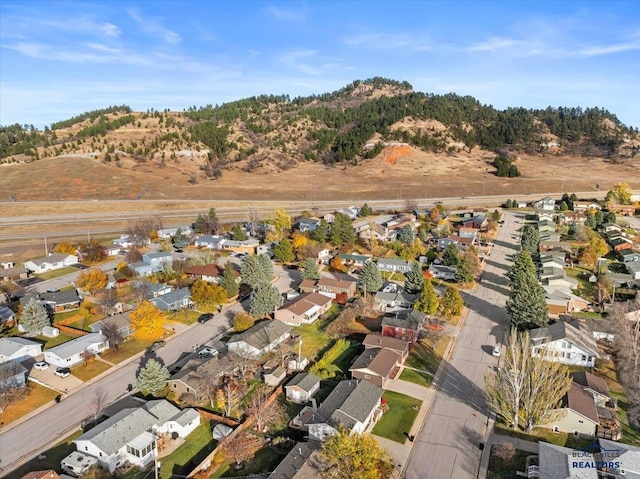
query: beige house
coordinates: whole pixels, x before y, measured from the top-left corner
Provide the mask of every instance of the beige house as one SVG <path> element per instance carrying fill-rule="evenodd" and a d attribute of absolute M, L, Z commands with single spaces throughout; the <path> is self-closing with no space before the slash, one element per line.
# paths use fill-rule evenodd
<path fill-rule="evenodd" d="M 596 437 L 599 423 L 599 418 L 597 408 L 593 396 L 583 389 L 579 384 L 572 382 L 570 390 L 567 392 L 562 401 L 561 407 L 556 410 L 557 414 L 557 418 L 544 426 L 558 432 L 563 432 L 572 434 L 576 436 L 583 436 Z"/>
<path fill-rule="evenodd" d="M 330 309 L 333 301 L 331 297 L 318 293 L 304 293 L 288 303 L 274 313 L 274 318 L 287 324 L 294 325 L 309 324 L 315 322 L 319 317 Z"/>

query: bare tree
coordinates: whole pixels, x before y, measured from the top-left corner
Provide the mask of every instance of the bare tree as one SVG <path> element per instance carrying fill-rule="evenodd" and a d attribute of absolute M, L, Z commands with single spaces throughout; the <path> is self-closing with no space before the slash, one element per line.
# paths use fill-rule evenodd
<path fill-rule="evenodd" d="M 132 245 L 129 250 L 125 256 L 125 261 L 129 264 L 137 262 L 140 262 L 142 259 L 142 255 L 136 245 Z"/>
<path fill-rule="evenodd" d="M 417 210 L 417 202 L 415 199 L 411 198 L 407 198 L 404 202 L 404 211 L 409 213 L 413 212 Z"/>
<path fill-rule="evenodd" d="M 83 366 L 86 366 L 90 360 L 91 360 L 95 357 L 95 353 L 91 350 L 87 348 L 81 353 L 82 363 L 83 361 Z"/>
<path fill-rule="evenodd" d="M 114 313 L 115 308 L 119 301 L 118 296 L 114 288 L 105 288 L 101 294 L 99 302 L 104 314 L 108 316 Z"/>
<path fill-rule="evenodd" d="M 101 385 L 95 389 L 92 397 L 91 408 L 91 413 L 94 420 L 94 424 L 96 424 L 103 410 L 107 404 L 107 392 Z"/>
<path fill-rule="evenodd" d="M 124 339 L 117 325 L 114 320 L 108 318 L 102 321 L 103 327 L 102 325 L 101 333 L 106 337 L 109 342 L 109 348 L 113 351 L 117 351 L 119 346 L 124 340 Z"/>
<path fill-rule="evenodd" d="M 16 377 L 20 374 L 20 365 L 16 362 L 12 361 L 0 365 L 0 414 L 3 413 L 10 404 L 17 402 L 23 399 L 27 393 L 28 389 L 26 386 L 16 381 Z"/>
<path fill-rule="evenodd" d="M 147 300 L 151 292 L 149 283 L 145 281 L 137 281 L 132 289 L 132 291 L 138 303 Z"/>
<path fill-rule="evenodd" d="M 243 380 L 251 373 L 255 371 L 257 367 L 257 362 L 253 359 L 247 356 L 239 354 L 233 353 L 229 353 L 228 357 L 233 365 L 234 368 Z"/>
<path fill-rule="evenodd" d="M 163 228 L 161 217 L 157 216 L 140 218 L 131 223 L 125 231 L 133 243 L 138 246 L 141 246 L 147 243 L 150 238 L 153 231 L 156 231 Z"/>
<path fill-rule="evenodd" d="M 274 400 L 269 402 L 271 392 L 269 387 L 265 386 L 261 386 L 252 396 L 246 408 L 246 412 L 254 421 L 256 429 L 260 432 L 264 432 L 266 427 L 271 424 L 276 422 L 283 417 L 284 412 L 281 404 Z"/>
<path fill-rule="evenodd" d="M 227 455 L 232 459 L 236 465 L 238 465 L 253 458 L 255 454 L 255 448 L 251 447 L 254 442 L 250 436 L 246 432 L 240 431 L 241 432 L 231 434 L 222 441 L 222 448 Z"/>
<path fill-rule="evenodd" d="M 356 308 L 350 306 L 346 306 L 335 319 L 327 326 L 326 331 L 331 337 L 335 337 L 342 338 L 347 336 L 351 333 L 358 314 Z"/>
<path fill-rule="evenodd" d="M 201 387 L 200 390 L 200 394 L 201 398 L 209 401 L 212 408 L 215 406 L 216 394 L 219 389 L 220 384 L 219 382 L 219 378 L 213 376 L 209 374 L 202 374 L 199 378 Z"/>
<path fill-rule="evenodd" d="M 247 217 L 248 221 L 247 221 L 250 237 L 257 237 L 257 226 L 260 220 L 259 214 L 256 208 L 250 207 L 247 213 Z"/>
<path fill-rule="evenodd" d="M 611 312 L 611 316 L 617 327 L 614 345 L 616 363 L 618 368 L 620 379 L 625 388 L 630 403 L 627 412 L 629 420 L 640 428 L 640 302 L 640 298 L 629 302 L 615 304 Z"/>

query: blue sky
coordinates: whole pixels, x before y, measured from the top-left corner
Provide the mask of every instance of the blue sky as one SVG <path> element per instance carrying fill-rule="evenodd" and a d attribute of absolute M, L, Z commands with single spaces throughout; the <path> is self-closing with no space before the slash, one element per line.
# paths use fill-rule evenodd
<path fill-rule="evenodd" d="M 640 1 L 561 2 L 557 1 L 446 2 L 226 1 L 163 2 L 118 0 L 107 2 L 75 1 L 64 2 L 3 0 L 0 4 L 0 124 L 27 123 L 40 127 L 85 111 L 116 104 L 127 104 L 139 112 L 148 108 L 181 110 L 190 106 L 220 103 L 263 93 L 303 95 L 333 91 L 357 79 L 381 76 L 409 82 L 420 92 L 468 94 L 496 107 L 597 106 L 609 109 L 625 123 L 640 128 Z"/>

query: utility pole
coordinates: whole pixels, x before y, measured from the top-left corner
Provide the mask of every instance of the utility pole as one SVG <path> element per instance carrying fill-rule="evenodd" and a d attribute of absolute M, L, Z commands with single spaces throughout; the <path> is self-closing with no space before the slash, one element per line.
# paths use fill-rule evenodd
<path fill-rule="evenodd" d="M 44 236 L 45 255 L 46 256 L 48 256 L 48 249 L 47 242 L 47 238 L 48 237 Z"/>

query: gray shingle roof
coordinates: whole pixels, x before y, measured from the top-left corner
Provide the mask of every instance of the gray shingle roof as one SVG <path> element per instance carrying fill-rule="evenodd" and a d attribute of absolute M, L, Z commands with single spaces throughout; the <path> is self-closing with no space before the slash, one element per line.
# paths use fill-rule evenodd
<path fill-rule="evenodd" d="M 164 304 L 167 308 L 171 306 L 176 302 L 180 302 L 186 298 L 190 298 L 190 293 L 189 289 L 185 287 L 170 292 L 164 295 L 149 299 L 150 301 L 159 307 Z"/>
<path fill-rule="evenodd" d="M 188 408 L 179 412 L 168 421 L 177 422 L 182 428 L 194 420 L 198 418 L 199 414 L 196 410 L 192 408 Z"/>
<path fill-rule="evenodd" d="M 143 405 L 143 408 L 152 414 L 158 419 L 158 423 L 165 423 L 173 417 L 180 413 L 180 409 L 175 406 L 166 400 L 159 399 L 155 400 L 149 401 Z"/>
<path fill-rule="evenodd" d="M 43 264 L 49 264 L 56 263 L 62 261 L 71 255 L 63 253 L 54 253 L 45 257 L 37 258 L 29 261 L 35 264 L 35 265 L 40 266 Z"/>
<path fill-rule="evenodd" d="M 602 460 L 611 461 L 614 453 L 622 464 L 622 468 L 629 472 L 635 472 L 636 474 L 640 474 L 640 447 L 633 446 L 631 445 L 608 440 L 600 438 L 599 443 L 602 449 L 606 450 L 607 456 Z"/>
<path fill-rule="evenodd" d="M 292 327 L 278 320 L 266 320 L 258 323 L 242 333 L 234 335 L 229 341 L 229 343 L 243 341 L 249 345 L 259 350 L 263 349 L 270 345 L 273 341 L 291 330 Z"/>
<path fill-rule="evenodd" d="M 322 461 L 322 456 L 320 456 L 319 449 L 320 444 L 316 442 L 298 442 L 295 446 L 268 477 L 268 479 L 321 479 L 320 470 L 318 466 Z"/>
<path fill-rule="evenodd" d="M 312 390 L 316 385 L 320 383 L 321 379 L 311 373 L 305 373 L 298 373 L 285 387 L 296 386 L 302 390 L 308 392 Z"/>
<path fill-rule="evenodd" d="M 531 339 L 535 342 L 544 344 L 552 341 L 563 340 L 568 341 L 585 352 L 596 358 L 600 357 L 596 341 L 591 332 L 587 332 L 563 321 L 558 321 L 544 328 L 537 328 L 530 331 Z"/>
<path fill-rule="evenodd" d="M 404 329 L 417 330 L 423 325 L 426 319 L 426 315 L 418 310 L 412 310 L 404 313 L 404 311 L 384 316 L 382 322 L 382 326 L 388 326 L 404 328 Z"/>
<path fill-rule="evenodd" d="M 538 443 L 539 445 L 539 479 L 598 479 L 596 468 L 575 468 L 571 467 L 571 462 L 576 461 L 572 454 L 575 452 L 582 454 L 582 451 L 576 451 L 572 449 L 547 443 L 542 441 Z M 580 459 L 587 461 L 593 458 L 585 457 Z"/>
<path fill-rule="evenodd" d="M 10 356 L 14 354 L 18 351 L 25 346 L 30 346 L 34 345 L 41 346 L 41 344 L 35 341 L 30 340 L 25 338 L 17 337 L 6 337 L 4 338 L 0 338 L 0 356 Z"/>
<path fill-rule="evenodd" d="M 103 335 L 99 333 L 91 333 L 74 339 L 61 344 L 50 349 L 47 352 L 54 354 L 63 359 L 83 352 L 90 346 L 96 344 L 106 342 L 107 338 Z"/>
<path fill-rule="evenodd" d="M 61 291 L 41 293 L 40 297 L 43 301 L 61 305 L 62 304 L 66 304 L 75 303 L 80 301 L 80 297 L 75 289 L 71 290 Z"/>

